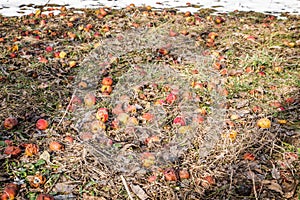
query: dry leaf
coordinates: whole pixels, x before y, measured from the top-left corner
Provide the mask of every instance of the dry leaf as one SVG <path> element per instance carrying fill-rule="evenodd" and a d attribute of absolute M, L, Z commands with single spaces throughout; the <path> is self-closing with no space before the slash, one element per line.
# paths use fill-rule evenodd
<path fill-rule="evenodd" d="M 266 185 L 267 188 L 276 192 L 280 193 L 282 196 L 283 192 L 281 186 L 278 184 L 276 180 L 271 180 L 273 181 L 268 180 L 264 180 L 263 179 L 262 184 Z"/>
<path fill-rule="evenodd" d="M 72 192 L 73 190 L 77 185 L 73 184 L 63 183 L 57 183 L 56 185 L 55 183 L 54 191 L 58 193 L 62 193 L 67 194 Z"/>
<path fill-rule="evenodd" d="M 139 185 L 135 185 L 131 184 L 130 186 L 133 193 L 134 193 L 138 196 L 140 200 L 147 200 L 145 199 L 149 198 L 147 194 L 145 192 Z"/>
<path fill-rule="evenodd" d="M 39 159 L 42 159 L 46 161 L 48 163 L 46 164 L 51 164 L 50 159 L 50 155 L 48 151 L 45 151 L 40 155 Z"/>

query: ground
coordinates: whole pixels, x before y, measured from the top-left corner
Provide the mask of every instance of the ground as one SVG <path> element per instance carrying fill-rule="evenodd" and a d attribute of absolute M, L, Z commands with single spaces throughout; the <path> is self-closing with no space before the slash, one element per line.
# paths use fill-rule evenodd
<path fill-rule="evenodd" d="M 40 194 L 48 194 L 58 199 L 233 199 L 299 199 L 300 109 L 300 84 L 299 51 L 300 47 L 299 16 L 284 14 L 280 17 L 251 12 L 234 12 L 226 14 L 214 14 L 212 10 L 202 9 L 195 13 L 180 13 L 173 10 L 156 11 L 148 7 L 137 8 L 132 5 L 122 10 L 100 9 L 73 10 L 62 7 L 60 15 L 53 15 L 51 9 L 42 8 L 35 13 L 20 17 L 0 17 L 0 60 L 1 110 L 0 114 L 1 128 L 0 134 L 1 172 L 0 186 L 4 200 L 9 192 L 15 199 L 35 199 Z M 217 73 L 222 87 L 218 94 L 226 100 L 220 106 L 226 111 L 215 128 L 203 134 L 210 135 L 217 133 L 219 137 L 209 154 L 202 156 L 199 147 L 202 140 L 196 138 L 188 150 L 175 161 L 154 167 L 152 157 L 142 158 L 143 173 L 128 172 L 124 173 L 113 170 L 91 150 L 89 144 L 76 128 L 74 92 L 79 87 L 85 87 L 85 82 L 76 83 L 85 66 L 84 59 L 89 58 L 90 52 L 99 47 L 102 41 L 129 30 L 146 28 L 172 27 L 168 33 L 170 37 L 186 37 L 194 41 L 203 50 L 201 54 L 211 60 L 208 67 Z M 197 104 L 204 120 L 200 122 L 203 127 L 213 115 L 210 109 L 210 94 L 214 89 L 213 84 L 208 81 L 197 87 L 196 81 L 187 83 L 203 102 Z M 105 72 L 101 72 L 102 76 L 111 76 L 113 80 L 112 95 L 116 89 L 125 69 L 117 66 L 126 66 L 126 59 L 142 56 L 148 52 L 133 52 L 110 62 Z M 114 141 L 127 139 L 133 144 L 127 149 L 135 151 L 133 139 L 127 135 L 114 135 L 115 131 L 112 127 L 113 116 L 110 112 L 105 130 L 117 150 L 119 144 Z M 148 86 L 139 91 L 134 103 L 140 103 L 147 98 L 154 102 L 155 97 L 170 92 L 166 88 L 153 89 L 150 98 Z M 147 58 L 149 62 L 155 62 L 159 59 L 169 63 L 178 60 L 162 47 L 155 58 Z M 96 96 L 96 108 L 106 106 L 111 113 L 113 108 L 102 103 L 101 82 L 102 77 L 96 83 L 99 90 Z M 166 123 L 164 132 L 172 134 L 172 122 Z M 42 122 L 36 127 L 38 119 L 45 119 L 49 125 L 44 130 Z M 161 140 L 156 144 L 156 137 L 151 137 L 153 145 L 163 145 L 168 142 Z M 139 148 L 150 148 L 148 141 Z M 139 123 L 148 119 L 145 115 L 142 119 L 137 117 Z M 190 69 L 191 74 L 197 74 L 196 70 Z M 134 115 L 146 114 L 140 111 Z M 53 140 L 59 144 L 53 145 Z"/>

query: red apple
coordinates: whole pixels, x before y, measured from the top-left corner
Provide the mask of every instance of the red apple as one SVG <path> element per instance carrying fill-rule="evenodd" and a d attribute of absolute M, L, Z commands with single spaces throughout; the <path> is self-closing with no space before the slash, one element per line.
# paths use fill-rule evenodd
<path fill-rule="evenodd" d="M 15 53 L 10 53 L 10 57 L 13 58 L 17 57 L 17 54 Z"/>
<path fill-rule="evenodd" d="M 96 114 L 96 118 L 101 121 L 104 122 L 106 122 L 107 121 L 109 116 L 108 109 L 106 108 L 99 108 Z"/>
<path fill-rule="evenodd" d="M 13 128 L 18 124 L 18 120 L 14 117 L 10 117 L 6 118 L 3 125 L 4 125 L 4 128 L 9 130 Z"/>
<path fill-rule="evenodd" d="M 102 80 L 102 84 L 105 85 L 111 86 L 113 84 L 113 80 L 109 77 L 104 77 Z"/>
<path fill-rule="evenodd" d="M 36 128 L 40 130 L 46 130 L 48 127 L 48 122 L 44 119 L 39 119 L 36 123 Z"/>
<path fill-rule="evenodd" d="M 183 126 L 187 125 L 186 124 L 186 123 L 183 117 L 179 116 L 175 117 L 175 119 L 173 120 L 173 124 Z"/>
<path fill-rule="evenodd" d="M 49 149 L 52 151 L 59 151 L 63 149 L 64 148 L 62 144 L 61 143 L 56 141 L 53 141 L 49 143 Z"/>
<path fill-rule="evenodd" d="M 177 181 L 177 177 L 176 174 L 175 169 L 171 168 L 167 168 L 169 169 L 166 169 L 163 173 L 166 181 Z"/>
<path fill-rule="evenodd" d="M 47 52 L 49 52 L 53 51 L 53 47 L 51 46 L 47 46 L 46 49 Z"/>
<path fill-rule="evenodd" d="M 186 170 L 181 170 L 180 169 L 179 174 L 180 179 L 189 179 L 190 177 L 190 175 L 188 171 Z"/>
<path fill-rule="evenodd" d="M 18 185 L 17 185 L 13 183 L 9 183 L 4 189 L 4 191 L 0 198 L 2 200 L 11 200 L 15 199 L 15 198 L 17 194 L 19 189 Z"/>
<path fill-rule="evenodd" d="M 65 141 L 71 144 L 73 143 L 74 139 L 72 136 L 66 136 L 64 139 Z"/>
<path fill-rule="evenodd" d="M 173 104 L 177 98 L 177 96 L 175 94 L 171 93 L 166 97 L 166 102 L 169 104 Z"/>
<path fill-rule="evenodd" d="M 154 119 L 154 115 L 150 113 L 144 113 L 142 116 L 143 119 L 147 121 L 152 121 Z"/>
<path fill-rule="evenodd" d="M 10 155 L 14 157 L 15 157 L 21 154 L 21 149 L 19 147 L 15 146 L 7 146 L 4 151 L 4 154 Z"/>

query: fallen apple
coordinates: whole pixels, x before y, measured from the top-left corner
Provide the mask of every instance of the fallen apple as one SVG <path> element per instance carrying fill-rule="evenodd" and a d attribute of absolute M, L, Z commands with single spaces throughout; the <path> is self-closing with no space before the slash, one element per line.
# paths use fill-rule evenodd
<path fill-rule="evenodd" d="M 102 80 L 102 84 L 105 85 L 110 86 L 114 83 L 113 82 L 112 78 L 108 77 L 104 77 Z"/>
<path fill-rule="evenodd" d="M 144 113 L 142 116 L 143 119 L 147 121 L 153 121 L 154 117 L 154 115 L 150 113 Z"/>
<path fill-rule="evenodd" d="M 11 155 L 12 157 L 16 157 L 20 155 L 21 153 L 21 149 L 19 147 L 15 146 L 7 146 L 4 151 L 4 154 Z"/>
<path fill-rule="evenodd" d="M 104 122 L 106 122 L 108 120 L 109 116 L 108 109 L 106 108 L 99 108 L 96 114 L 96 118 L 101 121 Z"/>
<path fill-rule="evenodd" d="M 190 177 L 190 175 L 188 171 L 186 170 L 179 170 L 179 175 L 180 179 L 189 179 Z"/>
<path fill-rule="evenodd" d="M 176 175 L 175 169 L 171 168 L 167 168 L 169 169 L 166 169 L 163 173 L 166 181 L 177 181 L 178 179 Z"/>
<path fill-rule="evenodd" d="M 91 130 L 93 133 L 97 133 L 101 131 L 106 129 L 106 126 L 103 121 L 93 121 L 91 125 Z"/>
<path fill-rule="evenodd" d="M 8 130 L 12 129 L 18 124 L 18 120 L 14 117 L 9 117 L 4 120 L 4 125 L 3 123 L 4 128 Z"/>
<path fill-rule="evenodd" d="M 96 103 L 96 99 L 95 95 L 91 93 L 87 93 L 84 98 L 84 102 L 87 107 L 91 107 L 95 105 Z"/>
<path fill-rule="evenodd" d="M 112 91 L 112 86 L 106 85 L 102 85 L 101 89 L 99 90 L 103 93 L 102 94 L 106 95 L 110 95 Z"/>
<path fill-rule="evenodd" d="M 71 136 L 66 136 L 64 139 L 65 141 L 71 144 L 74 142 L 74 138 Z"/>
<path fill-rule="evenodd" d="M 266 118 L 261 118 L 263 119 L 259 119 L 257 122 L 257 126 L 261 128 L 266 129 L 271 127 L 271 121 L 270 120 Z"/>
<path fill-rule="evenodd" d="M 37 154 L 39 150 L 38 146 L 35 144 L 29 143 L 31 144 L 26 144 L 25 153 L 27 156 L 32 156 Z"/>
<path fill-rule="evenodd" d="M 2 200 L 11 200 L 15 199 L 16 196 L 18 192 L 19 188 L 19 186 L 18 185 L 13 183 L 10 183 L 6 185 L 4 189 L 4 191 L 0 198 Z"/>
<path fill-rule="evenodd" d="M 165 101 L 169 104 L 172 104 L 176 101 L 177 97 L 176 95 L 171 92 L 171 94 L 170 92 L 168 96 L 167 96 Z"/>
<path fill-rule="evenodd" d="M 185 126 L 186 124 L 185 120 L 182 116 L 178 116 L 174 118 L 173 123 L 175 125 Z"/>
<path fill-rule="evenodd" d="M 40 130 L 46 130 L 48 128 L 48 124 L 47 120 L 43 119 L 39 119 L 36 123 L 36 128 Z"/>
<path fill-rule="evenodd" d="M 49 144 L 49 149 L 52 151 L 58 151 L 63 150 L 64 147 L 63 146 L 60 142 L 55 141 L 51 141 Z"/>

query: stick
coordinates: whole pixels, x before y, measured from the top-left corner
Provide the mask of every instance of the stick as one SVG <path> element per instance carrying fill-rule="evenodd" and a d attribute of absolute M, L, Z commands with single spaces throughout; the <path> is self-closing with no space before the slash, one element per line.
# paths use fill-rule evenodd
<path fill-rule="evenodd" d="M 122 174 L 121 176 L 122 182 L 127 192 L 130 199 L 130 200 L 134 200 L 132 196 L 131 195 L 128 185 L 124 177 L 123 176 Z"/>

